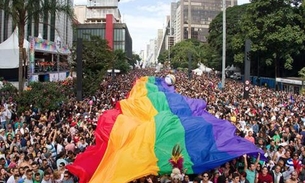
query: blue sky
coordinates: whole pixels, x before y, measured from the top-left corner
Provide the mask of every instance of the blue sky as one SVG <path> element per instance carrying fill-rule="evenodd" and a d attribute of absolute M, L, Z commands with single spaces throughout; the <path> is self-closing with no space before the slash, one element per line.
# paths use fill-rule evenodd
<path fill-rule="evenodd" d="M 150 39 L 153 39 L 157 37 L 157 29 L 164 29 L 166 19 L 166 15 L 170 15 L 170 3 L 175 1 L 173 0 L 121 0 L 119 3 L 119 7 L 122 17 L 122 19 L 127 25 L 133 41 L 133 51 L 138 54 L 140 50 L 144 50 Z M 79 5 L 86 4 L 87 0 L 74 0 L 74 4 Z M 238 0 L 238 4 L 243 4 L 249 2 L 249 0 Z"/>

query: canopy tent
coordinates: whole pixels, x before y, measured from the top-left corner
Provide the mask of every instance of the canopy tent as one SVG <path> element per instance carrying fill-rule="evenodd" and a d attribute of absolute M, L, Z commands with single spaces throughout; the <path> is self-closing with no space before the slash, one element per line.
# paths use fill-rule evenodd
<path fill-rule="evenodd" d="M 115 69 L 114 68 L 114 73 L 120 73 L 120 70 L 119 69 Z M 113 71 L 112 69 L 107 70 L 108 73 L 112 73 Z"/>
<path fill-rule="evenodd" d="M 226 69 L 227 71 L 240 72 L 241 71 L 240 68 L 236 67 L 233 65 L 230 66 L 230 67 Z"/>
<path fill-rule="evenodd" d="M 199 64 L 199 69 L 203 71 L 204 72 L 211 72 L 212 70 L 212 69 L 208 67 L 203 64 Z"/>
<path fill-rule="evenodd" d="M 201 63 L 199 65 L 198 63 L 198 68 L 193 70 L 192 69 L 193 73 L 195 73 L 197 75 L 202 75 L 204 73 L 208 73 L 212 71 L 212 69 L 208 67 Z"/>
<path fill-rule="evenodd" d="M 18 29 L 16 28 L 15 30 L 9 38 L 2 43 L 0 45 L 0 56 L 1 54 L 0 61 L 0 69 L 9 69 L 18 68 L 19 66 L 19 56 L 18 37 Z M 29 42 L 25 39 L 24 40 L 23 48 L 26 48 L 27 51 L 29 47 Z"/>
<path fill-rule="evenodd" d="M 203 73 L 203 71 L 198 68 L 193 70 L 192 70 L 194 74 L 201 76 Z"/>

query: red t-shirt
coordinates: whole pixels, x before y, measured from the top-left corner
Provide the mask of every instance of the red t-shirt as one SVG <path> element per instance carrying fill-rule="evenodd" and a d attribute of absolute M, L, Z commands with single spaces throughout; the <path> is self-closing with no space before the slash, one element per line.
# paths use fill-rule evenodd
<path fill-rule="evenodd" d="M 258 179 L 258 183 L 272 183 L 273 181 L 273 179 L 271 175 L 270 174 L 264 175 L 261 173 L 259 173 Z"/>

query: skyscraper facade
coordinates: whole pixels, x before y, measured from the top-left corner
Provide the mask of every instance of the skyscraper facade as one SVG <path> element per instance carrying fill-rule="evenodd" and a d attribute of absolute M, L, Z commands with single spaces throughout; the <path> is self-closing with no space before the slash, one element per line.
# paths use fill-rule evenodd
<path fill-rule="evenodd" d="M 121 22 L 121 15 L 118 6 L 119 0 L 87 0 L 87 4 L 83 10 L 84 7 L 77 6 L 74 8 L 78 11 L 75 11 L 76 16 L 80 23 L 76 25 L 77 30 L 74 37 L 76 42 L 76 38 L 81 38 L 89 41 L 91 35 L 98 36 L 108 41 L 108 44 L 111 49 L 116 50 L 120 49 L 126 53 L 127 57 L 131 58 L 132 54 L 132 40 L 130 35 L 126 24 Z"/>
<path fill-rule="evenodd" d="M 222 0 L 180 0 L 177 4 L 176 13 L 174 19 L 171 19 L 171 21 L 175 22 L 175 41 L 176 43 L 186 39 L 188 39 L 189 30 L 189 19 L 191 26 L 191 38 L 196 39 L 202 42 L 206 42 L 209 31 L 209 25 L 214 18 L 222 11 Z M 237 0 L 226 0 L 226 6 L 231 7 L 237 5 Z M 191 6 L 191 16 L 189 17 L 188 7 Z M 175 10 L 170 10 L 173 11 Z"/>

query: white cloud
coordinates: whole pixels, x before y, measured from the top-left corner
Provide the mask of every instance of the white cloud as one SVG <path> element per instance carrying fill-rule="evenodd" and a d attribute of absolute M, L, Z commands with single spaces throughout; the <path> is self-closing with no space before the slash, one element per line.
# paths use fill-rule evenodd
<path fill-rule="evenodd" d="M 138 54 L 140 50 L 145 49 L 146 45 L 148 44 L 150 39 L 155 39 L 157 36 L 157 31 L 158 29 L 162 29 L 166 26 L 165 25 L 166 16 L 170 14 L 170 5 L 169 3 L 167 4 L 162 2 L 158 2 L 154 5 L 140 6 L 136 7 L 138 13 L 134 15 L 124 15 L 124 21 L 127 25 L 130 33 L 133 40 L 133 50 Z M 138 14 L 142 16 L 137 16 Z"/>
<path fill-rule="evenodd" d="M 157 4 L 156 5 L 140 6 L 137 7 L 138 10 L 148 13 L 150 12 L 151 13 L 157 13 L 152 15 L 153 17 L 154 15 L 161 16 L 165 16 L 170 14 L 170 4 L 166 3 L 168 4 L 161 2 L 157 2 Z"/>
<path fill-rule="evenodd" d="M 165 19 L 165 17 L 160 18 L 148 17 L 129 15 L 125 15 L 124 18 L 129 30 L 131 36 L 133 41 L 133 50 L 138 53 L 141 49 L 145 49 L 146 44 L 147 44 L 150 39 L 155 39 L 157 35 L 157 30 L 163 28 L 163 23 Z"/>

